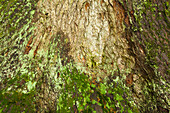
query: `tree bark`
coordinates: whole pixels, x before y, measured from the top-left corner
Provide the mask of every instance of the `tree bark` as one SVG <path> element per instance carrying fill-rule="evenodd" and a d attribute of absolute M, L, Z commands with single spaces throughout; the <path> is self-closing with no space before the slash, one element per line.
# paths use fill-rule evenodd
<path fill-rule="evenodd" d="M 167 11 L 169 7 L 167 0 L 157 0 L 144 2 L 141 0 L 89 0 L 38 0 L 35 13 L 32 19 L 31 25 L 33 25 L 37 28 L 24 39 L 27 39 L 19 42 L 25 47 L 22 51 L 22 56 L 27 55 L 32 59 L 38 59 L 35 63 L 34 61 L 37 82 L 42 84 L 37 85 L 37 89 L 41 89 L 37 98 L 37 106 L 38 112 L 43 112 L 52 110 L 52 111 L 56 110 L 56 98 L 54 98 L 58 92 L 53 90 L 53 86 L 50 90 L 51 85 L 49 77 L 54 73 L 55 66 L 54 62 L 48 62 L 51 61 L 55 61 L 59 52 L 62 65 L 66 65 L 71 62 L 84 73 L 90 76 L 94 79 L 99 78 L 104 79 L 109 77 L 108 83 L 111 84 L 115 78 L 118 78 L 121 83 L 127 88 L 129 89 L 129 95 L 133 100 L 139 112 L 161 112 L 168 113 L 169 103 L 169 72 L 168 68 L 169 64 L 169 58 L 168 54 L 169 50 L 169 38 L 168 40 L 169 14 Z M 105 112 L 99 105 L 95 104 L 91 106 L 99 113 Z M 101 94 L 94 89 L 94 93 L 90 97 L 97 101 L 97 97 Z M 6 57 L 9 51 L 5 50 L 3 45 L 0 46 L 3 47 L 2 56 Z M 49 60 L 49 56 L 47 54 L 54 50 L 54 58 Z M 46 63 L 50 66 L 47 72 L 44 72 Z M 8 74 L 8 73 L 4 67 L 3 71 L 4 76 Z M 2 61 L 5 68 L 7 63 L 6 64 L 3 58 Z M 42 67 L 38 64 L 40 59 L 41 61 Z M 111 98 L 114 95 L 106 95 Z M 8 57 L 9 61 L 13 58 Z M 52 44 L 56 44 L 56 46 L 52 46 Z M 44 111 L 39 110 L 40 109 L 44 109 Z"/>

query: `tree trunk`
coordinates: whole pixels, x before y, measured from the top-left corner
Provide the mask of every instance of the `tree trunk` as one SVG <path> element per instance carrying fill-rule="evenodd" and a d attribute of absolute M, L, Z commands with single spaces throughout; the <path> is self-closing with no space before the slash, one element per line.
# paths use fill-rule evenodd
<path fill-rule="evenodd" d="M 39 112 L 52 111 L 56 110 L 57 98 L 55 98 L 59 92 L 54 90 L 55 88 L 51 86 L 51 79 L 56 69 L 54 61 L 59 57 L 56 55 L 60 54 L 62 65 L 66 65 L 71 62 L 83 73 L 90 76 L 94 79 L 101 78 L 101 81 L 107 78 L 107 83 L 110 84 L 117 78 L 119 83 L 124 87 L 129 90 L 128 94 L 129 98 L 133 100 L 134 104 L 137 108 L 137 112 L 157 112 L 168 113 L 169 103 L 169 78 L 168 74 L 169 58 L 168 54 L 169 50 L 168 27 L 169 27 L 169 5 L 166 0 L 162 1 L 158 0 L 144 2 L 141 0 L 89 0 L 38 0 L 34 16 L 30 19 L 31 21 L 29 28 L 25 30 L 27 33 L 33 24 L 37 29 L 30 30 L 31 31 L 25 38 L 22 34 L 24 41 L 20 40 L 20 45 L 26 48 L 21 50 L 19 54 L 26 56 L 33 60 L 34 67 L 30 69 L 35 71 L 36 81 L 38 85 L 36 87 L 39 93 L 36 97 L 37 111 Z M 1 45 L 2 49 L 2 57 L 3 66 L 7 67 L 4 59 L 10 50 L 11 49 L 5 50 L 6 46 Z M 98 113 L 104 112 L 103 108 L 97 104 L 92 104 L 91 107 Z M 94 92 L 91 96 L 91 98 L 97 101 L 97 97 L 102 96 L 94 87 Z M 9 72 L 5 72 L 5 67 L 2 72 L 4 76 L 9 74 Z M 52 50 L 54 53 L 54 57 L 48 56 Z M 17 65 L 21 67 L 24 61 L 19 60 L 21 65 Z M 16 75 L 14 69 L 11 68 L 13 75 Z M 111 98 L 115 95 L 105 94 Z M 113 111 L 120 111 L 117 108 Z"/>

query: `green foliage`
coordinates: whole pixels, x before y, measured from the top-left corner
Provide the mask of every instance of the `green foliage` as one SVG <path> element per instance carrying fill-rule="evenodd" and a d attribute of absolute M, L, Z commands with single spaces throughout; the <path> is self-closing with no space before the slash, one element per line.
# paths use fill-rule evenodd
<path fill-rule="evenodd" d="M 34 92 L 32 91 L 28 94 L 24 94 L 20 92 L 14 91 L 9 92 L 11 93 L 4 93 L 0 92 L 0 99 L 1 101 L 0 108 L 2 112 L 12 112 L 12 113 L 21 111 L 30 112 L 34 112 L 35 109 L 33 108 L 35 107 L 33 101 L 34 96 Z"/>
<path fill-rule="evenodd" d="M 113 85 L 108 85 L 105 81 L 104 83 L 100 83 L 98 87 L 94 84 L 89 81 L 91 81 L 88 76 L 83 73 L 82 73 L 79 71 L 73 66 L 73 67 L 66 68 L 60 73 L 62 79 L 63 77 L 65 82 L 63 86 L 65 86 L 62 90 L 59 97 L 58 106 L 57 112 L 63 112 L 65 111 L 70 112 L 70 110 L 72 110 L 73 105 L 76 105 L 78 109 L 78 111 L 90 112 L 94 111 L 92 107 L 92 105 L 97 104 L 102 107 L 102 109 L 106 112 L 111 112 L 111 109 L 115 110 L 113 111 L 118 111 L 120 110 L 121 112 L 126 111 L 130 112 L 135 111 L 137 112 L 134 107 L 131 108 L 128 104 L 130 104 L 128 98 L 123 98 L 123 95 L 128 92 L 127 89 L 120 88 L 120 85 L 116 86 L 118 87 L 113 87 Z M 93 99 L 91 96 L 94 92 L 94 90 L 97 91 L 97 95 L 98 101 L 94 100 L 94 96 Z M 112 99 L 106 95 L 112 95 L 113 97 Z M 117 108 L 118 106 L 118 110 Z"/>
<path fill-rule="evenodd" d="M 70 111 L 69 108 L 70 108 L 76 103 L 79 110 L 83 110 L 88 102 L 90 102 L 90 94 L 89 94 L 91 87 L 90 89 L 90 84 L 88 80 L 88 77 L 86 76 L 82 73 L 78 72 L 78 70 L 74 67 L 69 67 L 70 70 L 71 68 L 71 73 L 67 68 L 60 73 L 62 79 L 63 77 L 65 82 L 64 84 L 65 88 L 63 88 L 60 95 L 61 95 L 59 99 L 58 108 L 58 112 L 67 111 L 69 112 Z"/>

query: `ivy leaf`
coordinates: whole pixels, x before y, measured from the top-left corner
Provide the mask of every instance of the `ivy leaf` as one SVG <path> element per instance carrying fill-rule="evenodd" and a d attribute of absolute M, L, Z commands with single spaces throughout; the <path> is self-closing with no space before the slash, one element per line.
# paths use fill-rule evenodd
<path fill-rule="evenodd" d="M 35 10 L 33 10 L 29 12 L 31 13 L 29 14 L 33 15 L 35 12 Z"/>
<path fill-rule="evenodd" d="M 27 87 L 30 92 L 35 86 L 36 84 L 36 82 L 32 83 L 30 80 L 27 84 Z"/>
<path fill-rule="evenodd" d="M 101 83 L 100 86 L 101 86 L 100 90 L 101 88 L 101 94 L 106 94 L 106 86 L 105 85 Z"/>
<path fill-rule="evenodd" d="M 92 100 L 92 104 L 94 104 L 98 102 L 96 100 Z"/>
<path fill-rule="evenodd" d="M 121 96 L 118 94 L 116 94 L 116 100 L 123 100 L 122 96 Z"/>
<path fill-rule="evenodd" d="M 132 110 L 128 108 L 128 113 L 132 113 Z"/>
<path fill-rule="evenodd" d="M 91 87 L 93 88 L 97 87 L 93 84 L 91 84 Z"/>
<path fill-rule="evenodd" d="M 81 106 L 77 109 L 80 111 L 84 110 L 83 109 L 83 106 Z"/>
<path fill-rule="evenodd" d="M 110 105 L 107 103 L 106 102 L 106 106 L 109 110 L 110 109 Z"/>

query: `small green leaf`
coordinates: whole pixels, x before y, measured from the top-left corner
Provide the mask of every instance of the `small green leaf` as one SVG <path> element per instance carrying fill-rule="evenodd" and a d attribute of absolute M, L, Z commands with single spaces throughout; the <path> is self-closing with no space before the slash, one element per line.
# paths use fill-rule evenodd
<path fill-rule="evenodd" d="M 131 109 L 128 108 L 128 113 L 132 113 Z"/>
<path fill-rule="evenodd" d="M 80 111 L 84 110 L 83 109 L 83 106 L 81 106 L 77 109 Z"/>
<path fill-rule="evenodd" d="M 92 104 L 98 103 L 94 100 L 92 100 Z"/>
<path fill-rule="evenodd" d="M 101 94 L 106 94 L 106 86 L 105 85 L 101 83 L 100 86 L 101 86 L 100 90 L 101 88 Z"/>
<path fill-rule="evenodd" d="M 102 106 L 102 104 L 98 102 L 98 105 L 101 106 Z"/>
<path fill-rule="evenodd" d="M 80 91 L 78 92 L 81 92 L 81 88 L 77 89 Z"/>
<path fill-rule="evenodd" d="M 31 13 L 29 14 L 33 15 L 35 12 L 35 10 L 33 10 L 29 12 Z"/>
<path fill-rule="evenodd" d="M 93 88 L 97 87 L 93 84 L 90 86 Z"/>
<path fill-rule="evenodd" d="M 84 106 L 88 103 L 84 102 L 83 105 Z"/>
<path fill-rule="evenodd" d="M 0 108 L 0 113 L 2 113 L 3 108 Z"/>
<path fill-rule="evenodd" d="M 96 113 L 95 109 L 94 111 L 93 109 L 93 113 Z"/>
<path fill-rule="evenodd" d="M 32 83 L 30 80 L 27 84 L 27 87 L 30 92 L 35 86 L 36 84 L 36 82 Z"/>
<path fill-rule="evenodd" d="M 110 107 L 108 103 L 106 103 L 106 106 L 109 110 L 110 108 Z"/>
<path fill-rule="evenodd" d="M 123 100 L 122 96 L 121 96 L 118 94 L 116 94 L 116 100 Z"/>
<path fill-rule="evenodd" d="M 110 94 L 113 92 L 110 90 L 107 92 Z"/>

